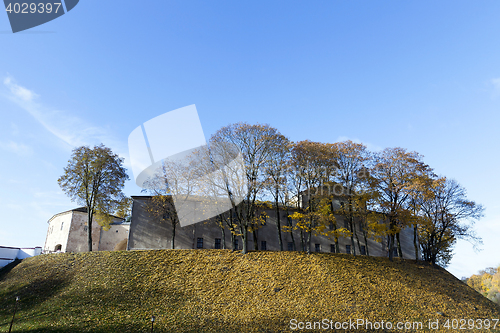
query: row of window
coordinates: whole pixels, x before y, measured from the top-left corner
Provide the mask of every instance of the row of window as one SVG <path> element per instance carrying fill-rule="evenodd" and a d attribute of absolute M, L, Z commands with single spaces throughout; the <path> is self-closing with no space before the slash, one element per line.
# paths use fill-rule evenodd
<path fill-rule="evenodd" d="M 199 249 L 203 249 L 204 244 L 203 239 L 204 238 L 197 238 L 197 248 Z M 215 238 L 215 242 L 214 247 L 216 249 L 220 249 L 222 248 L 221 243 L 221 239 L 219 238 Z M 267 250 L 267 242 L 265 241 L 261 241 L 260 248 L 260 250 L 264 250 L 263 251 Z M 288 251 L 293 251 L 294 249 L 294 243 L 292 242 L 288 242 Z M 345 245 L 345 253 L 351 254 L 351 245 Z M 335 254 L 336 250 L 335 244 L 330 244 L 330 252 Z M 315 244 L 315 252 L 321 252 L 321 244 Z M 361 255 L 366 255 L 366 248 L 363 244 L 361 247 Z M 239 249 L 238 248 L 238 239 L 236 239 L 235 242 L 235 248 Z"/>

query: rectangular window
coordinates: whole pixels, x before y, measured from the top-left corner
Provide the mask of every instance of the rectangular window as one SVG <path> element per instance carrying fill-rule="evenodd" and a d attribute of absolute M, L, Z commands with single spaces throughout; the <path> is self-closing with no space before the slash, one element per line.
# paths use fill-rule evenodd
<path fill-rule="evenodd" d="M 238 239 L 235 239 L 234 243 L 234 247 L 235 249 L 239 249 Z"/>
<path fill-rule="evenodd" d="M 63 223 L 62 221 L 61 225 L 61 229 L 59 230 L 63 230 L 64 221 Z"/>
<path fill-rule="evenodd" d="M 219 238 L 215 238 L 215 249 L 221 249 L 221 239 Z"/>
<path fill-rule="evenodd" d="M 261 241 L 261 250 L 265 251 L 267 250 L 267 246 L 266 241 Z"/>
<path fill-rule="evenodd" d="M 344 219 L 344 228 L 348 229 L 349 231 L 349 225 L 347 219 Z"/>
<path fill-rule="evenodd" d="M 333 230 L 333 222 L 330 222 L 329 227 L 330 230 Z"/>
<path fill-rule="evenodd" d="M 198 249 L 202 249 L 203 247 L 203 238 L 197 238 L 197 247 Z"/>
<path fill-rule="evenodd" d="M 347 254 L 351 254 L 351 245 L 346 245 L 346 252 Z"/>
<path fill-rule="evenodd" d="M 366 248 L 363 244 L 361 247 L 361 255 L 366 255 Z"/>
<path fill-rule="evenodd" d="M 330 251 L 331 253 L 335 253 L 335 244 L 330 244 Z"/>
<path fill-rule="evenodd" d="M 315 244 L 315 252 L 320 252 L 320 244 Z"/>
<path fill-rule="evenodd" d="M 294 246 L 293 242 L 288 242 L 288 251 L 292 251 L 294 250 Z"/>
<path fill-rule="evenodd" d="M 397 247 L 394 247 L 393 251 L 393 255 L 394 257 L 398 257 L 398 251 Z"/>

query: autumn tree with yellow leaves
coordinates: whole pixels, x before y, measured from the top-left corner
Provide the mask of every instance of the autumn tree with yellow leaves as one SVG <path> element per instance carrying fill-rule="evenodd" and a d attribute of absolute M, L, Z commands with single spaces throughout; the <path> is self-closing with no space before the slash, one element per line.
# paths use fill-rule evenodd
<path fill-rule="evenodd" d="M 422 162 L 422 156 L 415 152 L 409 152 L 402 148 L 387 148 L 382 151 L 375 154 L 373 160 L 373 165 L 370 169 L 370 180 L 372 189 L 377 192 L 377 209 L 386 216 L 388 223 L 388 258 L 392 260 L 396 248 L 400 257 L 402 257 L 402 251 L 399 236 L 400 231 L 410 225 L 412 213 L 408 208 L 411 198 L 412 191 L 416 190 L 420 183 L 418 181 L 421 176 L 430 172 L 430 167 Z"/>
<path fill-rule="evenodd" d="M 119 210 L 126 205 L 126 198 L 122 191 L 125 183 L 129 178 L 123 165 L 124 159 L 113 153 L 111 149 L 101 144 L 91 148 L 87 146 L 83 146 L 73 149 L 72 154 L 67 166 L 64 169 L 64 174 L 58 179 L 58 183 L 61 188 L 72 200 L 84 205 L 87 209 L 88 226 L 87 233 L 88 251 L 92 251 L 92 226 L 95 215 L 98 223 L 106 229 L 111 221 L 110 215 Z"/>
<path fill-rule="evenodd" d="M 472 276 L 463 280 L 471 287 L 492 301 L 500 305 L 500 266 L 496 268 L 490 267 L 486 269 L 479 272 L 479 274 L 472 275 Z"/>

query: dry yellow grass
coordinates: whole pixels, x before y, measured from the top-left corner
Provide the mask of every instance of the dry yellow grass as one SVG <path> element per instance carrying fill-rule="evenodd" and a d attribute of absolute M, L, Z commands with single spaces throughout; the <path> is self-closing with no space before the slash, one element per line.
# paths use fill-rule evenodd
<path fill-rule="evenodd" d="M 452 332 L 452 319 L 500 319 L 500 308 L 444 270 L 408 260 L 398 260 L 391 262 L 384 258 L 322 253 L 307 254 L 295 252 L 252 252 L 246 255 L 226 250 L 160 250 L 156 251 L 103 252 L 44 255 L 27 259 L 8 272 L 0 273 L 0 325 L 0 330 L 6 330 L 13 308 L 13 299 L 19 294 L 21 300 L 15 328 L 24 332 L 149 332 L 151 314 L 156 315 L 155 332 L 287 332 L 292 331 L 291 319 L 302 322 L 340 323 L 362 319 L 377 322 L 422 322 L 424 330 L 431 321 L 439 320 L 441 331 Z M 359 326 L 357 332 L 366 331 L 366 326 Z M 450 331 L 442 326 L 449 320 Z M 473 326 L 477 327 L 481 321 L 475 321 Z"/>

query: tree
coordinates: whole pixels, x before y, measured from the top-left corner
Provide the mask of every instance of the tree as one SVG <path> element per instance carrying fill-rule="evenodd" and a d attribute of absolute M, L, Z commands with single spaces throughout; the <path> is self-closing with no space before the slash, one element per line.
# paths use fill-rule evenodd
<path fill-rule="evenodd" d="M 332 144 L 331 148 L 337 172 L 333 176 L 335 181 L 341 186 L 342 192 L 340 195 L 346 201 L 344 207 L 343 212 L 348 220 L 349 227 L 351 234 L 351 249 L 356 256 L 356 249 L 354 241 L 354 236 L 356 236 L 359 251 L 361 252 L 361 246 L 359 240 L 358 234 L 354 225 L 354 217 L 356 214 L 356 196 L 361 195 L 362 184 L 366 182 L 366 173 L 365 163 L 370 157 L 365 145 L 355 143 L 349 140 Z"/>
<path fill-rule="evenodd" d="M 327 145 L 319 142 L 313 142 L 307 140 L 294 143 L 291 153 L 291 164 L 293 171 L 293 182 L 296 193 L 297 200 L 300 202 L 299 207 L 301 211 L 291 217 L 297 222 L 293 229 L 300 229 L 302 250 L 310 254 L 311 248 L 311 241 L 313 232 L 317 232 L 324 229 L 322 225 L 327 221 L 318 215 L 322 200 L 330 194 L 324 191 L 323 185 L 328 178 L 330 157 Z"/>
<path fill-rule="evenodd" d="M 372 189 L 377 192 L 378 208 L 386 217 L 388 221 L 388 255 L 390 260 L 393 259 L 396 240 L 398 253 L 402 258 L 402 252 L 399 237 L 399 232 L 410 224 L 412 214 L 409 205 L 411 198 L 412 191 L 417 190 L 420 184 L 419 179 L 423 176 L 431 173 L 430 167 L 422 162 L 422 156 L 415 152 L 408 152 L 402 148 L 387 148 L 374 155 L 374 164 L 370 170 L 370 179 Z"/>
<path fill-rule="evenodd" d="M 168 195 L 157 194 L 157 195 L 152 196 L 146 207 L 146 211 L 148 212 L 151 217 L 158 219 L 161 223 L 165 223 L 170 224 L 172 228 L 171 249 L 175 249 L 175 238 L 176 228 L 179 224 L 179 220 L 176 211 L 174 203 L 172 197 Z"/>
<path fill-rule="evenodd" d="M 243 160 L 247 185 L 245 187 L 246 192 L 245 199 L 240 204 L 236 205 L 232 197 L 235 191 L 239 191 L 240 189 L 227 187 L 226 192 L 227 197 L 231 199 L 234 216 L 242 238 L 243 244 L 243 248 L 242 253 L 246 254 L 248 250 L 247 245 L 249 231 L 253 232 L 254 240 L 254 247 L 257 247 L 257 234 L 255 231 L 258 226 L 255 222 L 256 210 L 256 203 L 258 196 L 262 193 L 264 177 L 264 167 L 271 154 L 270 144 L 279 134 L 278 130 L 268 125 L 252 125 L 245 123 L 237 123 L 229 125 L 218 130 L 210 139 L 210 145 L 217 147 L 225 147 L 224 143 L 228 143 L 236 146 L 241 152 Z M 224 156 L 224 154 L 219 153 L 218 156 Z"/>
<path fill-rule="evenodd" d="M 275 136 L 270 146 L 271 153 L 265 165 L 265 172 L 266 180 L 264 181 L 264 185 L 273 198 L 276 214 L 276 226 L 280 251 L 283 251 L 282 232 L 280 210 L 280 204 L 286 205 L 288 198 L 287 194 L 288 180 L 288 173 L 290 158 L 290 152 L 291 142 L 284 136 L 280 134 Z"/>
<path fill-rule="evenodd" d="M 464 239 L 469 241 L 476 246 L 481 243 L 480 238 L 476 236 L 472 228 L 476 220 L 480 219 L 483 215 L 484 208 L 480 205 L 467 199 L 465 189 L 454 180 L 444 179 L 436 184 L 431 190 L 433 194 L 422 201 L 421 208 L 422 214 L 427 223 L 420 224 L 420 244 L 422 249 L 423 259 L 434 264 L 438 263 L 443 266 L 447 265 L 452 256 L 452 248 L 457 239 Z"/>
<path fill-rule="evenodd" d="M 500 305 L 500 266 L 496 268 L 490 267 L 484 270 L 481 270 L 478 275 L 473 275 L 469 278 L 465 278 L 465 282 L 471 287 L 492 301 Z"/>
<path fill-rule="evenodd" d="M 64 169 L 64 173 L 58 180 L 58 184 L 62 189 L 72 200 L 87 207 L 88 223 L 88 250 L 92 252 L 92 225 L 95 213 L 102 217 L 98 223 L 105 226 L 109 221 L 106 217 L 115 212 L 117 208 L 123 205 L 125 197 L 122 191 L 125 183 L 129 178 L 123 165 L 123 159 L 102 144 L 91 148 L 87 146 L 82 146 L 74 149 L 68 164 Z"/>

